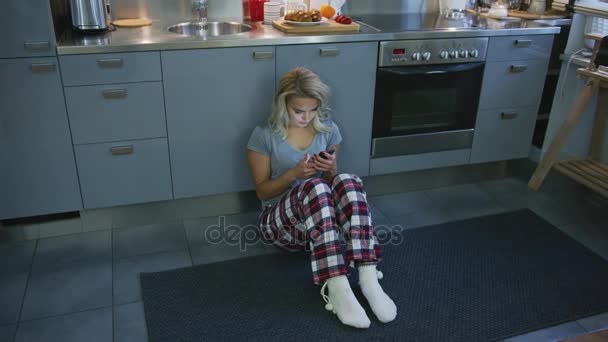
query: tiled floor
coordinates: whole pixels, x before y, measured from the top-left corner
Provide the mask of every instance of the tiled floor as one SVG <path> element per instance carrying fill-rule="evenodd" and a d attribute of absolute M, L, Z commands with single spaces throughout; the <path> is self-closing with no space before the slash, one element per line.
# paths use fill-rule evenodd
<path fill-rule="evenodd" d="M 170 202 L 85 212 L 80 219 L 21 227 L 5 227 L 0 229 L 0 341 L 146 341 L 146 330 L 138 279 L 139 272 L 157 271 L 253 255 L 276 252 L 273 248 L 259 244 L 245 248 L 237 243 L 213 244 L 213 229 L 205 228 L 221 225 L 245 226 L 254 224 L 257 213 L 228 215 L 223 222 L 217 217 L 192 218 L 192 201 L 187 202 L 188 208 L 181 210 L 179 202 Z M 608 260 L 608 202 L 562 177 L 550 177 L 540 193 L 529 192 L 523 179 L 509 178 L 424 191 L 377 196 L 369 199 L 376 225 L 401 225 L 406 229 L 526 207 L 530 208 Z M 512 342 L 557 340 L 608 327 L 608 313 L 507 339 Z M 188 216 L 180 216 L 179 212 L 189 212 Z"/>

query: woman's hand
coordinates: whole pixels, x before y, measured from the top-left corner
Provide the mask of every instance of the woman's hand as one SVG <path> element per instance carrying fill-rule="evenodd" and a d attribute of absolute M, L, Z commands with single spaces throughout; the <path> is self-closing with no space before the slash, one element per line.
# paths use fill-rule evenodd
<path fill-rule="evenodd" d="M 334 154 L 330 154 L 326 152 L 320 152 L 319 155 L 313 156 L 313 164 L 316 170 L 324 172 L 335 173 L 336 169 L 336 156 L 334 152 Z"/>
<path fill-rule="evenodd" d="M 295 167 L 291 169 L 294 173 L 296 179 L 307 179 L 315 175 L 318 171 L 315 167 L 314 164 L 309 163 L 310 159 L 310 155 L 307 153 L 304 159 L 299 162 Z"/>

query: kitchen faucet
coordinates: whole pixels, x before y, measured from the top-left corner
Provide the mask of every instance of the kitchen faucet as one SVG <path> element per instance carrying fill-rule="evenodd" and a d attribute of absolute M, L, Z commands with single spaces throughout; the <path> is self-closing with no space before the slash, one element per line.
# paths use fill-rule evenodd
<path fill-rule="evenodd" d="M 209 0 L 193 0 L 192 10 L 198 14 L 198 19 L 204 27 L 207 23 L 208 3 Z"/>

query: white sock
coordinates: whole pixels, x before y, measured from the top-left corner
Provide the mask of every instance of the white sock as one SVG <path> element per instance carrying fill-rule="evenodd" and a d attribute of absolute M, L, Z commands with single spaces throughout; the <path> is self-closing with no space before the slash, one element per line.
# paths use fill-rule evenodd
<path fill-rule="evenodd" d="M 397 314 L 397 309 L 395 304 L 391 298 L 384 292 L 378 281 L 378 277 L 376 267 L 375 265 L 366 265 L 358 267 L 359 275 L 359 282 L 362 292 L 370 305 L 374 313 L 381 322 L 386 323 L 394 320 Z"/>
<path fill-rule="evenodd" d="M 368 328 L 371 323 L 363 308 L 357 300 L 345 275 L 341 275 L 327 279 L 328 296 L 334 312 L 335 312 L 342 323 L 357 328 Z"/>

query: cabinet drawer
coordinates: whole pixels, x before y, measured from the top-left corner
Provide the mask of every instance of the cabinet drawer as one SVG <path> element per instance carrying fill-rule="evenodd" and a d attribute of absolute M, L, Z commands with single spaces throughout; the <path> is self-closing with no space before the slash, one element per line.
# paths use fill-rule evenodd
<path fill-rule="evenodd" d="M 84 205 L 85 208 L 93 208 L 172 199 L 172 193 L 167 139 L 148 139 L 147 140 L 127 141 L 111 143 L 80 145 L 74 146 Z"/>
<path fill-rule="evenodd" d="M 504 160 L 528 157 L 531 145 L 537 114 L 537 107 L 509 108 L 480 111 L 476 121 L 476 126 L 471 156 L 471 163 L 477 163 Z"/>
<path fill-rule="evenodd" d="M 60 61 L 62 72 L 63 81 L 65 86 L 88 85 L 117 83 L 151 81 L 161 81 L 160 52 L 141 52 L 139 53 L 103 54 L 61 56 Z"/>
<path fill-rule="evenodd" d="M 513 107 L 539 106 L 548 66 L 548 60 L 522 60 L 516 61 L 487 63 L 483 80 L 479 108 L 483 109 Z"/>
<path fill-rule="evenodd" d="M 500 61 L 515 60 L 538 59 L 548 59 L 551 53 L 554 35 L 529 35 L 527 36 L 517 36 L 495 37 L 490 38 L 487 56 L 487 61 Z"/>
<path fill-rule="evenodd" d="M 93 143 L 148 138 L 166 137 L 166 130 L 162 82 L 157 82 L 144 83 L 121 84 L 98 86 L 66 87 L 65 93 L 73 140 L 74 144 Z"/>

